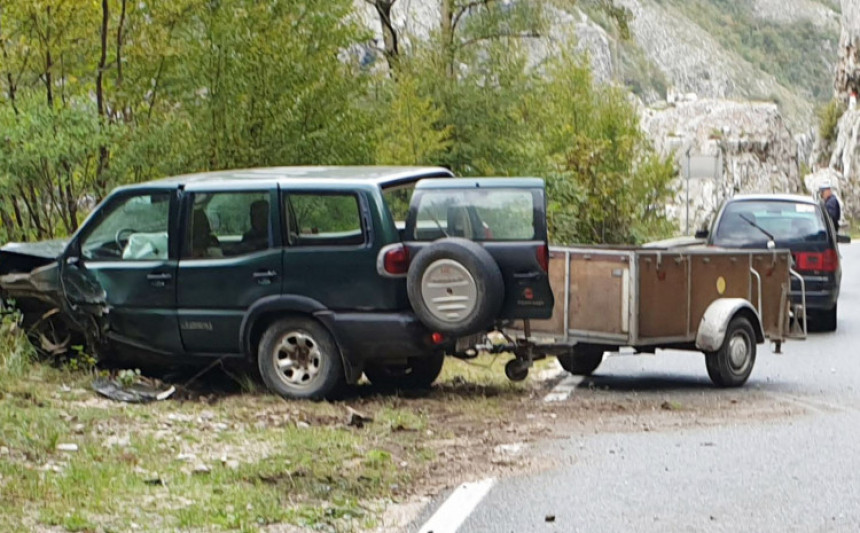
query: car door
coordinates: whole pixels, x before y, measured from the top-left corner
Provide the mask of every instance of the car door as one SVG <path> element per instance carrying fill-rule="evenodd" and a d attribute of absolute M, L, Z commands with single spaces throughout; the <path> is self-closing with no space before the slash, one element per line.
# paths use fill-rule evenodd
<path fill-rule="evenodd" d="M 547 240 L 546 201 L 543 181 L 535 178 L 459 178 L 442 180 L 422 180 L 417 184 L 407 220 L 405 239 L 411 257 L 434 240 L 445 237 L 465 238 L 482 244 L 498 264 L 504 280 L 505 293 L 499 318 L 522 319 L 542 319 L 551 317 L 554 301 L 548 274 L 549 253 Z"/>
<path fill-rule="evenodd" d="M 397 302 L 391 289 L 392 281 L 377 276 L 376 257 L 380 246 L 374 242 L 373 217 L 364 190 L 318 190 L 296 187 L 288 187 L 282 190 L 286 244 L 284 259 L 284 294 L 308 297 L 333 310 L 384 310 L 394 308 Z"/>
<path fill-rule="evenodd" d="M 203 354 L 240 354 L 240 325 L 248 308 L 263 297 L 280 294 L 282 282 L 282 255 L 278 205 L 276 185 L 261 184 L 224 189 L 201 185 L 186 188 L 182 206 L 182 241 L 178 271 L 177 312 L 182 343 L 188 352 Z"/>
<path fill-rule="evenodd" d="M 115 341 L 158 352 L 175 353 L 182 350 L 175 312 L 176 283 L 175 227 L 178 205 L 176 189 L 126 189 L 109 197 L 81 228 L 65 257 L 62 277 L 66 297 L 72 305 L 91 305 L 96 301 L 106 304 L 109 336 Z"/>

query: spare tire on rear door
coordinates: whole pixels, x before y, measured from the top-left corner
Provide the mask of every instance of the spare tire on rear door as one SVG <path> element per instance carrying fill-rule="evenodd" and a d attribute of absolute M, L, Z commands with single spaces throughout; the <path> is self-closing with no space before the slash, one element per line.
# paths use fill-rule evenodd
<path fill-rule="evenodd" d="M 408 297 L 416 315 L 422 323 L 430 329 L 451 336 L 461 336 L 480 332 L 491 326 L 498 315 L 504 298 L 504 281 L 498 265 L 491 255 L 480 245 L 468 240 L 459 238 L 443 238 L 432 243 L 418 253 L 410 264 L 407 276 Z"/>

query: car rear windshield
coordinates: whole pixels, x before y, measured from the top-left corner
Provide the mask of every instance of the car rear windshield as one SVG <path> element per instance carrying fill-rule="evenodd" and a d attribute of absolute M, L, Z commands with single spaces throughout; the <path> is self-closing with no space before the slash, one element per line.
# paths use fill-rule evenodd
<path fill-rule="evenodd" d="M 513 241 L 534 240 L 536 235 L 535 220 L 535 196 L 531 190 L 525 189 L 445 189 L 423 191 L 417 199 L 417 209 L 412 238 L 423 241 L 434 240 L 445 236 L 454 237 L 462 237 L 478 241 Z"/>
<path fill-rule="evenodd" d="M 769 238 L 766 233 L 772 235 L 775 242 L 782 243 L 805 242 L 827 242 L 828 238 L 825 223 L 819 211 L 814 204 L 788 201 L 736 201 L 727 205 L 722 215 L 714 236 L 714 244 L 721 246 L 741 246 L 767 242 Z"/>

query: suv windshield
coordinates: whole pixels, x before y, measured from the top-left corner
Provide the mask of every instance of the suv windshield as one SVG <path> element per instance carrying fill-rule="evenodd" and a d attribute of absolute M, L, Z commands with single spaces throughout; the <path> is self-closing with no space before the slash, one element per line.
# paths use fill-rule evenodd
<path fill-rule="evenodd" d="M 724 210 L 714 234 L 713 244 L 726 247 L 760 244 L 768 241 L 768 234 L 772 235 L 775 241 L 780 243 L 815 242 L 827 242 L 827 230 L 824 221 L 815 205 L 810 203 L 761 200 L 763 201 L 738 201 L 729 203 Z"/>
<path fill-rule="evenodd" d="M 462 237 L 477 241 L 526 241 L 535 239 L 534 196 L 531 190 L 525 189 L 445 189 L 423 191 L 417 203 L 417 213 L 413 238 L 420 241 L 434 240 L 443 237 Z"/>

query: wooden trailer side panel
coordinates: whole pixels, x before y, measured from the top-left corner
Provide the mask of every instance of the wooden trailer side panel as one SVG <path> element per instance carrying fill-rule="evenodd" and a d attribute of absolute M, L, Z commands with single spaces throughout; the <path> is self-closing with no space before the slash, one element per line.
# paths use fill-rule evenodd
<path fill-rule="evenodd" d="M 603 334 L 619 335 L 629 333 L 629 323 L 630 272 L 627 254 L 576 253 L 570 254 L 570 286 L 568 328 L 572 330 Z"/>
<path fill-rule="evenodd" d="M 702 317 L 711 303 L 720 298 L 739 298 L 750 299 L 751 274 L 750 269 L 750 253 L 740 253 L 732 254 L 723 252 L 710 254 L 690 254 L 690 261 L 690 316 L 689 327 L 691 332 L 696 332 Z"/>
<path fill-rule="evenodd" d="M 689 333 L 688 326 L 689 298 L 688 273 L 689 255 L 677 253 L 640 253 L 638 255 L 639 286 L 638 313 L 639 328 L 638 335 L 641 340 L 667 338 L 687 337 Z"/>
<path fill-rule="evenodd" d="M 567 258 L 567 253 L 563 251 L 551 250 L 548 273 L 549 279 L 555 302 L 552 315 L 550 319 L 542 320 L 532 320 L 531 323 L 532 330 L 536 332 L 551 334 L 558 337 L 565 337 L 565 307 L 567 304 L 565 297 L 565 289 Z M 523 328 L 522 323 L 518 321 L 517 326 L 520 330 Z"/>

